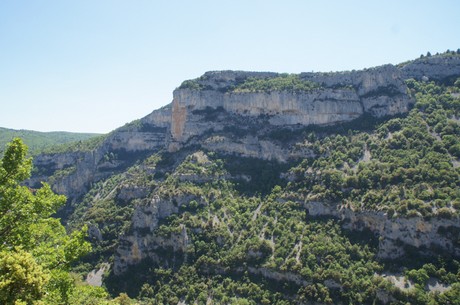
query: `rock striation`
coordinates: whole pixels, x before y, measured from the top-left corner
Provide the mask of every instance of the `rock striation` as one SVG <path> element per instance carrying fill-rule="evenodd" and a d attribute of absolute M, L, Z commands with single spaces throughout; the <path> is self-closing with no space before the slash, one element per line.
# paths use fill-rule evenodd
<path fill-rule="evenodd" d="M 129 235 L 122 236 L 115 258 L 114 265 L 114 272 L 117 276 L 127 270 L 128 266 L 136 264 L 144 259 L 148 258 L 157 263 L 166 260 L 158 253 L 165 248 L 169 248 L 175 253 L 185 253 L 188 243 L 188 238 L 185 226 L 181 226 L 181 231 L 177 233 L 171 233 L 166 236 L 150 234 L 159 226 L 159 221 L 177 212 L 181 206 L 186 204 L 193 199 L 189 197 L 174 198 L 175 202 L 171 199 L 154 196 L 147 205 L 137 206 L 132 219 L 132 227 Z"/>
<path fill-rule="evenodd" d="M 145 157 L 164 148 L 167 142 L 171 110 L 168 106 L 157 110 L 140 120 L 124 126 L 108 134 L 95 149 L 87 149 L 74 151 L 43 154 L 34 158 L 34 166 L 36 170 L 32 177 L 27 183 L 32 187 L 38 187 L 41 181 L 49 181 L 55 192 L 66 195 L 69 200 L 69 205 L 76 202 L 88 191 L 91 184 L 101 180 L 113 174 L 124 170 L 133 164 L 140 158 Z"/>
<path fill-rule="evenodd" d="M 323 202 L 308 202 L 303 204 L 308 211 L 309 215 L 319 217 L 323 216 L 339 218 L 344 222 L 344 227 L 354 231 L 359 231 L 368 230 L 379 239 L 378 252 L 378 257 L 382 259 L 395 259 L 405 255 L 407 250 L 416 249 L 420 253 L 429 255 L 441 251 L 447 251 L 456 257 L 460 256 L 460 246 L 458 242 L 460 227 L 457 219 L 445 219 L 437 217 L 426 219 L 420 216 L 408 217 L 388 217 L 386 213 L 375 211 L 354 211 L 348 208 L 340 208 L 340 205 L 334 204 L 327 204 Z"/>
<path fill-rule="evenodd" d="M 402 65 L 400 69 L 403 77 L 405 79 L 413 78 L 417 80 L 434 80 L 444 82 L 448 82 L 453 80 L 453 78 L 458 77 L 458 72 L 460 69 L 460 55 L 444 54 L 443 55 L 420 58 Z"/>
<path fill-rule="evenodd" d="M 270 124 L 275 126 L 312 125 L 328 125 L 351 121 L 367 113 L 377 117 L 400 114 L 408 111 L 413 101 L 409 95 L 400 70 L 391 65 L 355 72 L 329 73 L 300 73 L 300 78 L 317 84 L 319 88 L 306 92 L 279 91 L 261 92 L 245 92 L 231 91 L 234 87 L 248 79 L 262 79 L 277 77 L 277 74 L 255 73 L 232 71 L 208 72 L 195 81 L 197 87 L 206 89 L 184 88 L 179 87 L 174 92 L 171 133 L 173 141 L 183 142 L 194 136 L 203 133 L 206 128 L 216 128 L 213 123 L 199 126 L 193 118 L 194 113 L 208 109 L 221 109 L 229 113 L 249 117 L 267 116 Z"/>

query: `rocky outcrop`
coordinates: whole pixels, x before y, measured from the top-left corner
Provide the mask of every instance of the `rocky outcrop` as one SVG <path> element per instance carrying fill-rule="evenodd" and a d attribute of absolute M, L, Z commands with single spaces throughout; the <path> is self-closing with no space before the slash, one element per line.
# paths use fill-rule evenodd
<path fill-rule="evenodd" d="M 158 152 L 166 150 L 173 152 L 185 147 L 177 155 L 159 154 L 166 165 L 158 170 L 155 160 L 149 172 L 145 171 L 144 183 L 123 178 L 116 188 L 110 193 L 116 205 L 134 209 L 128 230 L 123 226 L 123 235 L 114 235 L 111 250 L 116 247 L 112 269 L 115 275 L 122 275 L 129 267 L 148 260 L 161 267 L 177 266 L 191 257 L 190 237 L 209 227 L 187 228 L 184 224 L 166 228 L 161 226 L 162 220 L 181 211 L 194 211 L 194 207 L 205 204 L 203 199 L 182 190 L 174 189 L 161 192 L 162 183 L 179 163 L 178 159 L 197 149 L 206 151 L 282 162 L 315 157 L 315 153 L 305 140 L 309 125 L 333 125 L 358 119 L 364 115 L 378 117 L 391 116 L 407 112 L 413 102 L 405 83 L 406 79 L 449 81 L 454 77 L 460 76 L 460 56 L 440 56 L 416 60 L 397 67 L 390 65 L 359 71 L 328 73 L 301 73 L 299 79 L 316 84 L 313 89 L 304 91 L 282 91 L 246 92 L 233 89 L 251 78 L 261 79 L 279 77 L 278 73 L 265 73 L 232 71 L 208 72 L 194 82 L 194 86 L 177 88 L 174 92 L 172 103 L 135 122 L 126 125 L 110 133 L 93 149 L 37 156 L 34 161 L 37 170 L 28 185 L 35 187 L 43 180 L 50 182 L 55 191 L 68 197 L 69 203 L 59 216 L 65 220 L 94 183 L 123 172 L 133 165 L 144 167 L 143 160 Z M 370 240 L 378 244 L 378 258 L 383 259 L 398 259 L 413 250 L 426 255 L 445 251 L 453 256 L 460 257 L 460 223 L 458 219 L 411 217 L 391 217 L 380 211 L 357 211 L 334 204 L 319 202 L 302 202 L 309 215 L 339 218 L 343 227 L 352 231 L 370 232 Z M 249 182 L 254 176 L 243 175 L 240 169 L 246 163 L 238 164 L 238 174 L 205 174 L 194 170 L 197 162 L 189 162 L 191 170 L 172 173 L 178 181 L 194 190 L 193 186 L 221 179 Z M 265 280 L 303 286 L 311 284 L 310 280 L 296 273 L 255 265 L 235 268 L 232 272 L 252 274 Z M 105 227 L 96 223 L 89 223 L 88 233 L 91 240 L 103 243 Z M 328 278 L 323 284 L 330 289 L 343 289 L 340 282 Z M 210 264 L 210 272 L 229 272 L 223 267 Z M 382 290 L 378 297 L 388 303 L 391 296 Z M 247 256 L 257 259 L 261 252 L 249 250 Z M 101 269 L 95 275 L 99 286 Z"/>
<path fill-rule="evenodd" d="M 180 206 L 187 204 L 195 198 L 188 196 L 176 198 L 169 200 L 154 195 L 149 204 L 137 206 L 132 217 L 131 228 L 129 234 L 125 235 L 120 238 L 119 244 L 115 258 L 113 270 L 116 275 L 123 273 L 130 265 L 134 265 L 147 258 L 157 263 L 166 260 L 158 256 L 158 249 L 163 249 L 168 248 L 171 252 L 178 253 L 184 253 L 189 242 L 185 226 L 181 226 L 181 232 L 170 232 L 166 235 L 153 234 L 154 230 L 158 227 L 159 221 L 179 211 Z"/>
<path fill-rule="evenodd" d="M 181 229 L 180 233 L 175 233 L 164 236 L 148 234 L 143 235 L 137 231 L 131 235 L 125 236 L 120 240 L 114 262 L 113 269 L 115 275 L 119 275 L 126 271 L 128 267 L 137 264 L 147 258 L 158 264 L 163 263 L 167 264 L 175 257 L 162 257 L 161 252 L 166 250 L 179 258 L 184 254 L 189 242 L 185 226 L 181 225 Z"/>
<path fill-rule="evenodd" d="M 410 103 L 412 102 L 407 95 L 407 88 L 404 82 L 405 78 L 399 69 L 392 65 L 383 65 L 385 66 L 358 71 L 331 73 L 301 73 L 302 78 L 319 83 L 328 88 L 346 87 L 353 88 L 360 99 L 364 112 L 369 113 L 377 117 L 388 115 L 392 115 L 407 112 Z"/>
<path fill-rule="evenodd" d="M 262 115 L 270 116 L 269 121 L 271 125 L 323 125 L 349 121 L 357 118 L 363 114 L 364 110 L 356 93 L 350 90 L 339 90 L 335 89 L 319 90 L 309 93 L 272 92 L 268 93 L 221 93 L 217 91 L 199 91 L 187 89 L 178 89 L 174 93 L 172 124 L 172 136 L 174 140 L 182 142 L 202 132 L 201 128 L 194 126 L 194 120 L 188 117 L 193 116 L 193 110 L 204 110 L 208 107 L 219 108 L 233 114 L 256 117 Z M 203 127 L 210 128 L 225 122 L 209 122 Z"/>
<path fill-rule="evenodd" d="M 379 237 L 378 256 L 383 259 L 396 259 L 406 254 L 406 250 L 411 247 L 416 248 L 419 253 L 426 254 L 431 254 L 437 251 L 447 251 L 456 257 L 460 256 L 460 223 L 458 219 L 447 219 L 436 217 L 425 219 L 419 216 L 413 217 L 388 217 L 385 213 L 376 211 L 354 211 L 348 208 L 340 208 L 335 204 L 326 204 L 322 202 L 306 202 L 305 206 L 310 216 L 322 216 L 335 217 L 341 219 L 345 228 L 352 230 L 370 230 L 375 236 Z"/>
<path fill-rule="evenodd" d="M 365 113 L 378 117 L 397 114 L 407 112 L 412 101 L 407 94 L 407 89 L 399 69 L 391 65 L 387 65 L 377 68 L 354 72 L 332 73 L 301 73 L 300 78 L 319 84 L 319 88 L 303 92 L 278 91 L 264 92 L 239 92 L 232 89 L 240 83 L 249 78 L 268 78 L 278 76 L 277 74 L 240 72 L 236 71 L 208 72 L 201 78 L 195 81 L 199 87 L 205 89 L 187 88 L 175 89 L 172 110 L 171 133 L 172 139 L 177 142 L 185 142 L 190 138 L 203 132 L 203 129 L 220 129 L 223 122 L 208 122 L 204 125 L 199 125 L 193 117 L 196 112 L 203 111 L 207 109 L 221 109 L 229 113 L 249 117 L 268 116 L 270 124 L 275 126 L 298 125 L 327 125 L 350 121 L 359 117 Z"/>
<path fill-rule="evenodd" d="M 460 227 L 458 219 L 446 219 L 435 217 L 428 219 L 417 217 L 406 218 L 402 217 L 388 217 L 385 213 L 376 211 L 354 211 L 348 208 L 340 208 L 335 204 L 328 204 L 321 202 L 305 202 L 304 206 L 312 217 L 326 216 L 340 219 L 344 228 L 353 231 L 368 231 L 373 234 L 378 241 L 378 251 L 377 256 L 381 259 L 397 259 L 405 255 L 407 250 L 416 249 L 418 253 L 428 255 L 442 251 L 448 251 L 454 256 L 460 256 Z M 190 201 L 199 199 L 189 196 L 168 199 L 154 196 L 149 204 L 136 207 L 130 232 L 121 238 L 115 257 L 113 269 L 116 275 L 120 275 L 131 266 L 136 264 L 147 258 L 160 265 L 169 264 L 171 260 L 178 259 L 186 260 L 187 247 L 190 243 L 186 226 L 181 225 L 178 231 L 165 233 L 156 230 L 159 226 L 159 221 L 177 212 L 182 205 L 187 205 Z M 259 275 L 271 280 L 292 282 L 298 285 L 308 285 L 307 281 L 299 275 L 287 272 L 283 272 L 262 267 L 254 267 L 248 266 L 248 271 L 253 274 Z M 330 288 L 339 288 L 339 284 L 330 279 L 325 285 Z M 224 269 L 214 265 L 210 270 L 217 272 L 225 273 Z M 231 272 L 242 272 L 245 270 L 237 268 Z M 161 256 L 164 251 L 168 253 L 168 257 Z"/>
<path fill-rule="evenodd" d="M 288 147 L 284 147 L 281 145 L 272 141 L 260 139 L 255 136 L 249 136 L 245 136 L 236 140 L 225 136 L 212 136 L 204 140 L 202 143 L 203 148 L 212 151 L 228 154 L 232 154 L 246 157 L 259 158 L 266 160 L 276 160 L 280 162 L 286 162 L 290 159 L 306 158 L 315 156 L 314 152 L 310 149 L 296 146 Z"/>
<path fill-rule="evenodd" d="M 38 187 L 41 181 L 47 181 L 51 183 L 54 191 L 67 196 L 70 204 L 83 196 L 88 190 L 91 184 L 123 170 L 135 163 L 136 161 L 164 148 L 167 140 L 171 116 L 171 108 L 165 107 L 154 112 L 140 120 L 124 126 L 112 132 L 94 149 L 40 155 L 34 158 L 34 166 L 36 170 L 32 177 L 27 183 L 32 187 Z"/>
<path fill-rule="evenodd" d="M 412 78 L 419 80 L 451 81 L 460 76 L 460 54 L 442 54 L 442 55 L 426 57 L 414 60 L 404 65 L 400 69 L 403 77 L 407 79 Z"/>
<path fill-rule="evenodd" d="M 65 195 L 69 198 L 75 198 L 80 196 L 86 192 L 85 184 L 94 179 L 94 165 L 97 158 L 97 152 L 72 152 L 70 153 L 48 154 L 38 156 L 34 158 L 34 166 L 37 170 L 27 184 L 33 187 L 39 187 L 41 181 L 45 181 L 52 182 L 53 191 Z M 62 176 L 57 179 L 52 179 L 56 174 L 72 167 L 76 167 L 66 175 Z"/>

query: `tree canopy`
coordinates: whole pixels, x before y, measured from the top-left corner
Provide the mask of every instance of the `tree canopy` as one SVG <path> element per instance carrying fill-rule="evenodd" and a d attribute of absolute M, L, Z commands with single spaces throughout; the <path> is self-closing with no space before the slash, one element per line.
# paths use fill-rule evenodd
<path fill-rule="evenodd" d="M 40 189 L 31 189 L 21 184 L 25 179 L 29 178 L 32 166 L 32 159 L 27 157 L 27 147 L 20 138 L 16 138 L 8 144 L 0 164 L 0 304 L 75 304 L 72 300 L 77 295 L 82 295 L 69 271 L 71 262 L 90 251 L 90 244 L 84 240 L 86 233 L 86 227 L 68 234 L 58 219 L 51 217 L 66 200 L 65 196 L 54 194 L 49 185 L 44 183 Z"/>

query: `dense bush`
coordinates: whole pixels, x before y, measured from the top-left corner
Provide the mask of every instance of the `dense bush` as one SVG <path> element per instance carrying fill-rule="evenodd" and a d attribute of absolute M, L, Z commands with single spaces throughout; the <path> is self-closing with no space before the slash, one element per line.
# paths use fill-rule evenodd
<path fill-rule="evenodd" d="M 240 84 L 237 85 L 233 90 L 233 92 L 270 92 L 275 91 L 304 92 L 308 92 L 320 88 L 320 85 L 316 83 L 310 81 L 304 80 L 298 75 L 294 74 L 282 74 L 278 77 L 264 78 L 249 78 Z"/>

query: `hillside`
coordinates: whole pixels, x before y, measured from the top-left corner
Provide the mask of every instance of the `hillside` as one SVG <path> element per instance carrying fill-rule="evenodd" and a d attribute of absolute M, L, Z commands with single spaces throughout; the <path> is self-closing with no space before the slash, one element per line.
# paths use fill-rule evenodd
<path fill-rule="evenodd" d="M 99 136 L 99 134 L 87 133 L 56 132 L 40 132 L 28 130 L 17 130 L 5 128 L 0 127 L 0 155 L 1 155 L 6 144 L 16 137 L 22 138 L 24 142 L 29 148 L 29 152 L 31 155 L 35 155 L 44 151 L 52 146 L 69 143 L 71 142 L 84 141 L 91 138 Z"/>
<path fill-rule="evenodd" d="M 37 156 L 34 161 L 37 170 L 28 184 L 33 187 L 43 180 L 49 181 L 55 191 L 68 196 L 68 202 L 61 215 L 70 230 L 87 223 L 94 250 L 74 271 L 84 273 L 109 263 L 110 270 L 103 283 L 114 296 L 124 291 L 143 304 L 456 304 L 460 298 L 460 98 L 460 58 L 458 54 L 446 53 L 414 60 L 397 66 L 389 65 L 358 71 L 330 73 L 304 73 L 297 75 L 233 71 L 209 72 L 197 79 L 184 82 L 175 92 L 172 103 L 137 121 L 119 128 L 91 146 Z"/>

